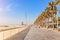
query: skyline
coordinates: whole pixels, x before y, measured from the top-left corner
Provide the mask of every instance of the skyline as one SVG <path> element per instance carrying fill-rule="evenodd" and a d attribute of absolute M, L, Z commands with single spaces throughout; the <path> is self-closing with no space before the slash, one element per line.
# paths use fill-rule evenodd
<path fill-rule="evenodd" d="M 4 25 L 20 25 L 22 21 L 25 23 L 26 23 L 25 13 L 27 16 L 27 20 L 29 24 L 33 23 L 40 14 L 44 11 L 45 11 L 46 7 L 48 6 L 48 2 L 53 1 L 51 0 L 41 0 L 43 1 L 39 0 L 0 0 L 0 25 L 4 24 L 2 25 L 6 24 Z M 59 9 L 59 8 L 58 7 L 58 9 Z M 59 15 L 60 15 L 60 14 L 59 13 Z"/>

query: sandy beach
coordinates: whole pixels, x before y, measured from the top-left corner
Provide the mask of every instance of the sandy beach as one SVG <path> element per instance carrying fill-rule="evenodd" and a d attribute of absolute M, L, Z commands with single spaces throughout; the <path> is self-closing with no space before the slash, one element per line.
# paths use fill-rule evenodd
<path fill-rule="evenodd" d="M 24 40 L 24 39 L 28 32 L 30 28 L 29 26 L 28 28 L 14 35 L 9 38 L 3 40 Z"/>

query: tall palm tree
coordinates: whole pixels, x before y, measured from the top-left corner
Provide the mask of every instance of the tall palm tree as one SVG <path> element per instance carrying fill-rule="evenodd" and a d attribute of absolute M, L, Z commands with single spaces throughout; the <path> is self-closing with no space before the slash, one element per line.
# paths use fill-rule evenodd
<path fill-rule="evenodd" d="M 59 5 L 60 5 L 60 0 L 55 0 L 57 1 L 56 4 Z"/>
<path fill-rule="evenodd" d="M 55 2 L 50 2 L 49 4 L 51 15 L 52 13 L 52 24 L 53 28 L 54 28 L 55 23 L 54 25 L 55 21 L 54 23 L 55 20 L 53 20 L 54 19 L 56 18 L 54 17 L 57 13 L 57 10 Z"/>
<path fill-rule="evenodd" d="M 41 12 L 43 13 L 39 16 L 38 17 L 35 21 L 34 24 L 39 24 L 40 22 L 43 23 L 44 19 L 48 18 L 48 22 L 49 20 L 49 18 L 52 17 L 53 19 L 54 13 L 56 16 L 57 10 L 55 3 L 56 2 L 50 2 L 49 5 L 45 10 L 45 12 Z M 53 20 L 52 21 L 53 23 Z"/>
<path fill-rule="evenodd" d="M 52 13 L 50 11 L 50 7 L 48 7 L 45 9 L 46 15 L 48 18 L 52 16 Z"/>
<path fill-rule="evenodd" d="M 41 15 L 37 16 L 39 17 L 35 20 L 34 24 L 38 24 L 41 20 L 42 22 L 42 14 L 44 13 L 43 11 Z"/>

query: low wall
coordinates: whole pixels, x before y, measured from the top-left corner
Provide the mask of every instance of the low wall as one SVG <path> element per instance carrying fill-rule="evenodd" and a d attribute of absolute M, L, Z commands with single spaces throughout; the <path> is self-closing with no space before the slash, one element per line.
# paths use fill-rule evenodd
<path fill-rule="evenodd" d="M 9 28 L 1 30 L 0 31 L 0 40 L 3 40 L 8 38 L 14 35 L 19 32 L 20 32 L 28 27 L 14 27 L 10 28 L 9 26 Z M 2 27 L 5 28 L 7 27 Z"/>

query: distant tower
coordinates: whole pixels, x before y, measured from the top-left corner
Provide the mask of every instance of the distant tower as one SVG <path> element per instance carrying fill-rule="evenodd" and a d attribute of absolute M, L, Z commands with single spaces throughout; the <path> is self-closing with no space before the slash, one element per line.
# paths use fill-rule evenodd
<path fill-rule="evenodd" d="M 23 21 L 22 20 L 21 25 L 24 25 Z"/>

